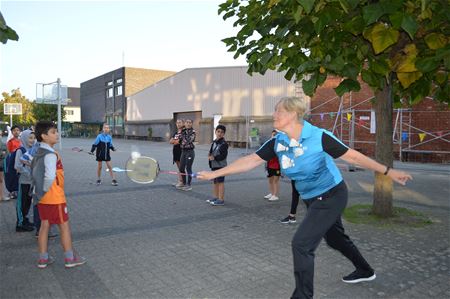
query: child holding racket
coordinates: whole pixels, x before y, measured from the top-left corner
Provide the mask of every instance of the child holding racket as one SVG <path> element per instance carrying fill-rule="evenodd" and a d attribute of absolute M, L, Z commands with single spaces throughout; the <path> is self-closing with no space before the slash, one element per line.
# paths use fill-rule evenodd
<path fill-rule="evenodd" d="M 115 177 L 115 173 L 113 172 L 111 163 L 110 150 L 115 151 L 115 149 L 112 142 L 112 138 L 110 134 L 110 128 L 108 124 L 104 123 L 102 128 L 102 132 L 97 136 L 91 148 L 91 153 L 94 153 L 94 150 L 96 150 L 96 161 L 98 162 L 97 167 L 97 179 L 96 184 L 99 185 L 101 184 L 101 179 L 102 163 L 105 162 L 107 167 L 108 167 L 109 173 L 112 179 L 112 186 L 119 186 Z"/>
<path fill-rule="evenodd" d="M 217 125 L 215 132 L 216 138 L 211 145 L 208 156 L 209 164 L 212 171 L 214 171 L 227 166 L 228 145 L 224 138 L 224 136 L 227 128 L 223 125 Z M 216 206 L 220 206 L 224 205 L 224 184 L 225 176 L 214 178 L 213 183 L 214 187 L 213 192 L 214 200 L 208 200 L 211 205 Z"/>
<path fill-rule="evenodd" d="M 64 175 L 62 161 L 59 155 L 52 147 L 58 143 L 59 135 L 56 127 L 54 123 L 46 121 L 41 121 L 36 124 L 36 137 L 40 145 L 32 161 L 32 178 L 34 189 L 33 196 L 38 202 L 38 207 L 41 223 L 38 240 L 39 256 L 37 266 L 41 269 L 45 268 L 54 261 L 48 254 L 48 236 L 50 225 L 57 224 L 60 231 L 61 243 L 64 251 L 65 261 L 65 268 L 72 268 L 83 264 L 87 261 L 75 253 L 72 246 L 71 234 L 64 190 Z"/>

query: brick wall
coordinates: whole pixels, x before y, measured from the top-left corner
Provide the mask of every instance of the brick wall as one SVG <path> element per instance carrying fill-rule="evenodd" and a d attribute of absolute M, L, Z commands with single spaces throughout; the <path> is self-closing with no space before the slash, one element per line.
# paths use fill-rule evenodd
<path fill-rule="evenodd" d="M 403 126 L 399 128 L 400 122 L 397 123 L 397 132 L 396 139 L 402 142 L 402 161 L 450 163 L 450 143 L 436 137 L 441 136 L 450 142 L 450 135 L 443 136 L 450 132 L 450 110 L 447 105 L 439 103 L 427 98 L 420 103 L 410 108 L 411 112 L 402 112 Z M 360 120 L 370 116 L 371 104 L 371 99 L 374 95 L 370 87 L 363 83 L 359 92 L 348 93 L 343 96 L 343 105 L 344 113 L 338 114 L 340 99 L 335 93 L 333 88 L 339 85 L 340 79 L 336 78 L 330 78 L 317 91 L 311 102 L 311 115 L 309 119 L 315 125 L 331 130 L 335 128 L 335 133 L 344 143 L 349 144 L 350 138 L 349 134 L 351 124 L 348 120 L 345 110 L 353 106 L 355 110 L 354 115 L 355 123 L 353 147 L 365 154 L 373 157 L 375 150 L 375 134 L 370 134 L 370 120 Z M 400 146 L 398 142 L 394 146 L 394 156 L 399 159 Z M 425 133 L 423 142 L 430 141 L 421 145 L 419 133 Z M 394 128 L 398 113 L 394 112 L 393 118 Z M 432 153 L 428 151 L 443 152 L 441 153 Z"/>
<path fill-rule="evenodd" d="M 125 86 L 125 96 L 129 96 L 157 82 L 175 74 L 175 72 L 168 71 L 154 70 L 145 69 L 137 68 L 132 68 L 126 67 L 125 70 L 126 83 Z"/>

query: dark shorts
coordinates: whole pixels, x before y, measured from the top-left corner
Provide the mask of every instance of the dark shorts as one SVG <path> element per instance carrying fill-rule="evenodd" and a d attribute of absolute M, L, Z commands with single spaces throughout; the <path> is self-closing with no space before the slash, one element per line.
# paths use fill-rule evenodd
<path fill-rule="evenodd" d="M 61 204 L 39 204 L 37 205 L 39 212 L 39 214 L 41 221 L 48 220 L 50 224 L 61 224 L 66 222 L 70 219 L 69 218 L 67 210 L 67 207 L 65 203 Z"/>
<path fill-rule="evenodd" d="M 106 156 L 106 160 L 104 157 L 98 157 L 97 156 L 96 161 L 101 162 L 106 162 L 111 161 L 111 158 L 108 156 L 107 158 Z"/>
<path fill-rule="evenodd" d="M 181 154 L 181 147 L 175 147 L 174 145 L 173 152 L 173 163 L 178 162 L 180 162 Z"/>
<path fill-rule="evenodd" d="M 267 171 L 268 174 L 267 177 L 278 176 L 282 175 L 281 174 L 280 170 L 278 169 L 272 169 L 268 168 Z"/>
<path fill-rule="evenodd" d="M 218 177 L 214 179 L 213 178 L 213 182 L 214 184 L 219 183 L 224 183 L 225 179 L 225 177 L 223 176 L 219 177 Z M 212 168 L 212 172 L 213 171 L 217 170 L 222 168 Z"/>

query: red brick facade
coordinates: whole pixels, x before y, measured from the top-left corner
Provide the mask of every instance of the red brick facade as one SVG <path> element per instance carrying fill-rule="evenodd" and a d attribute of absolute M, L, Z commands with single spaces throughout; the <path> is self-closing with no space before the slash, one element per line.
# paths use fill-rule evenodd
<path fill-rule="evenodd" d="M 427 162 L 450 163 L 450 110 L 448 105 L 438 103 L 430 99 L 425 99 L 420 103 L 399 114 L 396 110 L 393 115 L 394 129 L 396 133 L 394 139 L 394 156 L 398 160 L 401 147 L 403 161 Z M 347 144 L 349 144 L 352 123 L 348 119 L 354 119 L 354 143 L 352 147 L 370 156 L 374 157 L 375 143 L 375 134 L 370 134 L 371 104 L 371 99 L 374 95 L 373 91 L 366 84 L 362 84 L 362 89 L 358 92 L 347 93 L 343 96 L 341 112 L 338 114 L 341 99 L 336 94 L 333 88 L 339 84 L 340 78 L 331 78 L 326 81 L 324 85 L 319 88 L 311 101 L 311 112 L 310 121 L 316 125 L 331 130 L 335 129 L 334 133 Z M 350 108 L 354 109 L 353 113 Z"/>

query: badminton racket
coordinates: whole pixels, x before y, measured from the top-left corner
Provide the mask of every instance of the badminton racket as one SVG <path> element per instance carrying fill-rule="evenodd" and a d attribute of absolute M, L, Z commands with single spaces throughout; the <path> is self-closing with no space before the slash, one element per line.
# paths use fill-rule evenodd
<path fill-rule="evenodd" d="M 125 172 L 131 181 L 141 184 L 149 184 L 155 181 L 159 174 L 161 173 L 177 175 L 187 175 L 196 178 L 197 174 L 196 173 L 190 174 L 185 173 L 181 173 L 174 171 L 168 171 L 160 170 L 158 162 L 154 159 L 150 157 L 142 156 L 137 157 L 133 157 L 128 160 L 126 164 L 126 168 L 122 169 L 117 167 L 113 167 L 113 171 L 120 172 Z"/>
<path fill-rule="evenodd" d="M 86 153 L 90 155 L 94 155 L 94 153 L 85 151 L 81 148 L 79 147 L 74 147 L 73 146 L 72 151 L 79 152 L 81 152 Z"/>

